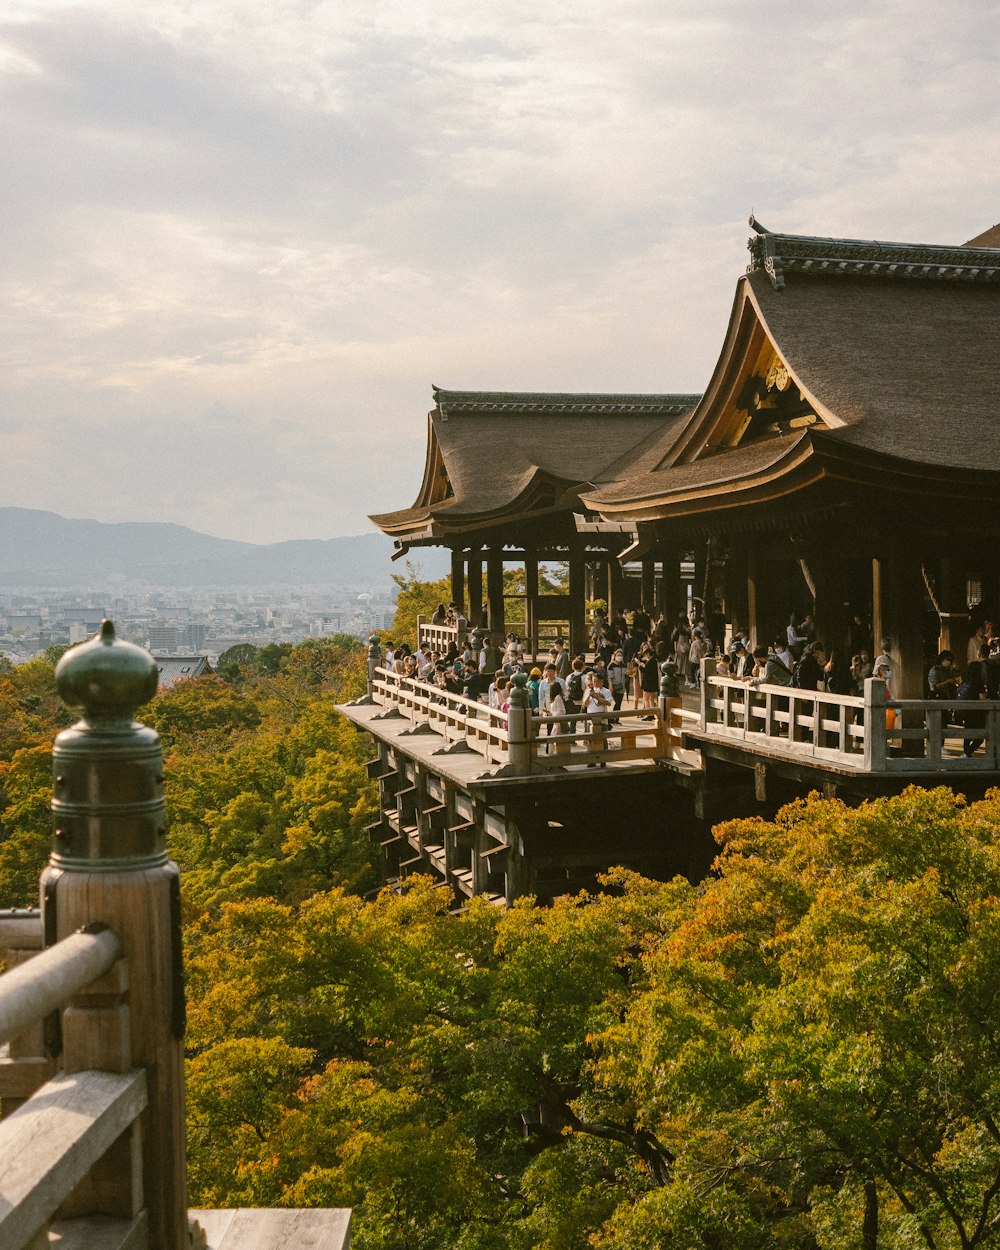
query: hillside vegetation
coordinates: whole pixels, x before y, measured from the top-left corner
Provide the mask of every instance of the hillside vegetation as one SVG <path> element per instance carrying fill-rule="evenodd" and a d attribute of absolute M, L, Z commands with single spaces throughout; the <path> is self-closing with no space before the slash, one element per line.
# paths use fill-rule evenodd
<path fill-rule="evenodd" d="M 719 827 L 716 874 L 699 887 L 610 870 L 602 894 L 567 897 L 544 909 L 527 898 L 505 912 L 477 900 L 455 916 L 450 894 L 422 877 L 365 901 L 374 883 L 364 831 L 376 801 L 361 764 L 370 748 L 332 709 L 363 683 L 363 651 L 347 639 L 295 647 L 271 673 L 246 665 L 231 677 L 181 685 L 142 712 L 163 736 L 169 779 L 172 852 L 184 869 L 190 1023 L 188 1036 L 191 1203 L 197 1206 L 352 1205 L 358 1250 L 673 1250 L 961 1250 L 1000 1243 L 1000 792 L 972 805 L 946 791 L 913 791 L 854 810 L 815 798 L 787 807 L 774 822 L 743 820 Z M 48 660 L 0 676 L 0 896 L 6 905 L 29 902 L 48 843 L 48 750 L 60 720 Z"/>

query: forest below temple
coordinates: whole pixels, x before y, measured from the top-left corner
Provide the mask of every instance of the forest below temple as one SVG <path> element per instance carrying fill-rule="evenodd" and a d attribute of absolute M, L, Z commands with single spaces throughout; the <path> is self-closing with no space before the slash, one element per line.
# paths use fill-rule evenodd
<path fill-rule="evenodd" d="M 364 647 L 339 636 L 277 650 L 161 693 L 138 714 L 161 734 L 166 762 L 171 856 L 182 866 L 189 1018 L 187 1039 L 190 1200 L 192 1206 L 352 1206 L 357 1250 L 765 1250 L 947 1250 L 1000 1244 L 1000 793 L 973 804 L 946 790 L 915 790 L 854 809 L 814 797 L 788 807 L 773 821 L 739 820 L 717 828 L 718 862 L 706 882 L 656 882 L 610 866 L 601 892 L 497 909 L 479 898 L 455 915 L 452 894 L 422 877 L 378 893 L 365 826 L 375 818 L 376 795 L 363 767 L 372 748 L 333 708 L 364 689 Z M 36 906 L 38 875 L 50 847 L 51 741 L 74 718 L 55 696 L 53 654 L 0 672 L 0 906 Z M 444 596 L 440 586 L 404 585 L 395 636 L 405 637 L 416 607 Z"/>

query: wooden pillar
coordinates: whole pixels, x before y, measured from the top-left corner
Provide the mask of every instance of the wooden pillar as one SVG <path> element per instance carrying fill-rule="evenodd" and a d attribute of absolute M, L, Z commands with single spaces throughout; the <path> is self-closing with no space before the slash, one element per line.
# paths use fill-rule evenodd
<path fill-rule="evenodd" d="M 608 571 L 609 579 L 609 619 L 617 611 L 624 613 L 626 606 L 626 586 L 624 571 L 616 553 L 612 552 L 609 555 Z"/>
<path fill-rule="evenodd" d="M 890 536 L 884 552 L 873 560 L 873 619 L 877 626 L 875 644 L 878 649 L 882 638 L 889 639 L 894 668 L 890 689 L 891 697 L 898 699 L 923 699 L 926 691 L 923 639 L 924 588 L 919 554 L 906 546 L 902 539 Z"/>
<path fill-rule="evenodd" d="M 748 558 L 745 544 L 741 542 L 732 548 L 726 563 L 725 578 L 725 611 L 727 619 L 733 633 L 740 629 L 749 629 L 748 596 L 749 577 L 748 572 Z"/>
<path fill-rule="evenodd" d="M 641 562 L 641 590 L 640 594 L 642 607 L 650 612 L 654 608 L 656 597 L 656 563 L 652 557 L 644 556 Z"/>
<path fill-rule="evenodd" d="M 947 556 L 940 560 L 936 591 L 940 615 L 939 650 L 951 650 L 956 658 L 956 667 L 964 674 L 971 630 L 967 598 L 966 570 L 964 563 L 953 557 Z"/>
<path fill-rule="evenodd" d="M 463 615 L 465 599 L 464 552 L 459 548 L 451 550 L 451 598 Z"/>
<path fill-rule="evenodd" d="M 817 639 L 824 643 L 828 656 L 831 649 L 836 647 L 842 650 L 848 646 L 849 613 L 846 601 L 848 596 L 847 574 L 848 570 L 846 560 L 831 552 L 820 552 L 814 551 L 807 561 L 815 586 L 814 611 Z"/>
<path fill-rule="evenodd" d="M 488 621 L 483 618 L 483 595 L 482 558 L 480 549 L 476 547 L 469 552 L 467 566 L 468 619 L 473 627 L 488 625 Z"/>
<path fill-rule="evenodd" d="M 525 623 L 528 647 L 533 658 L 538 656 L 538 622 L 537 618 L 538 600 L 538 557 L 535 551 L 526 549 L 524 556 L 525 584 Z"/>
<path fill-rule="evenodd" d="M 747 551 L 746 562 L 746 617 L 745 626 L 749 633 L 751 646 L 755 647 L 768 644 L 768 640 L 762 637 L 758 588 L 761 572 L 756 552 L 751 548 Z"/>
<path fill-rule="evenodd" d="M 488 626 L 494 642 L 501 646 L 506 631 L 505 626 L 503 571 L 503 550 L 490 549 L 487 554 L 487 580 Z"/>
<path fill-rule="evenodd" d="M 572 546 L 569 555 L 569 595 L 570 599 L 569 648 L 571 657 L 585 651 L 587 644 L 587 633 L 585 599 L 585 564 L 583 548 Z"/>
<path fill-rule="evenodd" d="M 673 626 L 686 606 L 682 601 L 680 575 L 681 552 L 674 544 L 661 544 L 659 550 L 662 566 L 658 584 L 657 606 L 663 613 L 666 620 Z M 695 594 L 701 593 L 696 589 Z"/>

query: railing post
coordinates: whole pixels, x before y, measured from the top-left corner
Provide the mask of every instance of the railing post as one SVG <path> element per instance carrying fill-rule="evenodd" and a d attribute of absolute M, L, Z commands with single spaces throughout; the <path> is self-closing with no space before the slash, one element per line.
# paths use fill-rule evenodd
<path fill-rule="evenodd" d="M 673 711 L 681 705 L 680 682 L 676 662 L 668 658 L 660 666 L 661 675 L 659 704 L 662 718 L 661 733 L 661 745 L 665 758 L 676 758 L 677 752 L 681 745 L 681 737 L 673 732 Z"/>
<path fill-rule="evenodd" d="M 509 762 L 514 775 L 528 775 L 531 770 L 532 736 L 532 719 L 529 695 L 526 689 L 527 675 L 522 671 L 516 671 L 511 678 L 511 692 L 508 711 L 508 748 Z"/>
<path fill-rule="evenodd" d="M 709 657 L 704 657 L 701 661 L 700 704 L 700 727 L 703 733 L 707 728 L 708 724 L 710 686 L 710 678 L 714 676 L 717 661 Z"/>
<path fill-rule="evenodd" d="M 131 1065 L 146 1069 L 149 1103 L 142 1117 L 142 1179 L 151 1245 L 160 1250 L 187 1250 L 189 1243 L 186 1184 L 183 1062 L 184 996 L 181 950 L 179 872 L 166 853 L 162 752 L 156 732 L 131 720 L 135 708 L 155 695 L 158 669 L 147 651 L 116 639 L 111 621 L 105 621 L 97 638 L 66 653 L 56 669 L 56 685 L 64 701 L 84 712 L 81 721 L 58 735 L 54 748 L 53 849 L 41 881 L 45 937 L 48 945 L 89 924 L 106 923 L 118 935 L 128 966 Z"/>
<path fill-rule="evenodd" d="M 886 713 L 887 691 L 885 682 L 878 678 L 866 678 L 864 684 L 864 766 L 867 772 L 884 772 L 886 768 L 887 746 L 887 717 Z"/>
<path fill-rule="evenodd" d="M 382 656 L 379 636 L 373 633 L 369 638 L 369 642 L 367 658 L 367 686 L 368 698 L 374 700 L 374 684 L 376 669 L 381 666 Z"/>

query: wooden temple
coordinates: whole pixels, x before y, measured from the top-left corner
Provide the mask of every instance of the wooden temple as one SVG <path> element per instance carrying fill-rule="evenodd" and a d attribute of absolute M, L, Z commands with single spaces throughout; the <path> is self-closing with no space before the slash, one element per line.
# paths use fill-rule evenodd
<path fill-rule="evenodd" d="M 751 217 L 750 266 L 739 279 L 719 361 L 702 395 L 591 395 L 434 391 L 423 482 L 413 507 L 371 518 L 397 542 L 397 555 L 426 544 L 451 549 L 453 600 L 500 641 L 512 615 L 502 587 L 505 561 L 523 566 L 526 651 L 535 652 L 553 622 L 575 653 L 586 649 L 586 599 L 605 598 L 611 607 L 655 606 L 670 620 L 688 605 L 681 573 L 691 580 L 718 643 L 726 632 L 745 627 L 757 646 L 782 638 L 790 613 L 812 614 L 825 647 L 877 650 L 888 639 L 893 677 L 858 697 L 757 691 L 705 668 L 698 709 L 659 711 L 660 744 L 654 763 L 680 789 L 697 791 L 693 812 L 702 818 L 758 810 L 796 786 L 860 796 L 957 777 L 966 791 L 1000 782 L 1000 702 L 980 705 L 986 740 L 969 759 L 961 717 L 930 700 L 925 677 L 934 653 L 948 647 L 964 668 L 971 633 L 1000 603 L 1000 229 L 955 247 L 775 234 Z M 401 789 L 419 805 L 430 783 L 449 802 L 461 791 L 466 816 L 442 824 L 482 830 L 468 784 L 436 785 L 434 758 L 417 759 L 394 716 L 409 718 L 406 731 L 433 732 L 434 714 L 384 672 L 373 676 L 373 706 L 345 710 L 380 742 L 374 772 L 383 778 L 383 818 L 373 835 L 383 844 L 386 875 L 435 868 L 455 883 L 450 856 L 424 851 L 448 842 L 408 821 L 393 796 Z M 501 811 L 504 784 L 516 789 L 542 824 L 560 788 L 580 787 L 579 767 L 535 758 L 515 779 L 489 773 L 490 802 Z M 570 569 L 567 595 L 539 594 L 539 565 L 564 560 Z M 480 711 L 466 708 L 461 747 L 477 751 Z M 605 840 L 619 860 L 629 851 L 625 815 Z M 531 874 L 508 867 L 506 897 L 532 887 Z M 647 763 L 608 755 L 609 769 L 642 774 Z M 488 891 L 498 888 L 496 871 L 464 870 Z M 517 844 L 507 819 L 502 845 Z M 606 793 L 611 777 L 601 772 L 595 784 Z"/>

